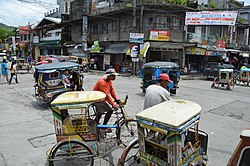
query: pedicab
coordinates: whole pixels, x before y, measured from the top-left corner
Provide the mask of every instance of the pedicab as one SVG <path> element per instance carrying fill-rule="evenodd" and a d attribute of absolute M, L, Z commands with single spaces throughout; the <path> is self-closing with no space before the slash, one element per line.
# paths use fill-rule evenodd
<path fill-rule="evenodd" d="M 142 84 L 141 88 L 143 93 L 147 92 L 146 91 L 146 89 L 149 85 L 154 84 L 158 81 L 158 78 L 161 73 L 167 73 L 173 82 L 169 82 L 167 88 L 168 91 L 169 89 L 170 94 L 176 94 L 177 89 L 180 78 L 180 71 L 179 67 L 176 63 L 170 62 L 160 61 L 157 61 L 153 62 L 145 63 L 142 67 L 141 72 Z"/>
<path fill-rule="evenodd" d="M 219 86 L 224 87 L 225 87 L 226 84 L 226 89 L 228 90 L 232 89 L 232 88 L 234 85 L 233 73 L 233 69 L 220 69 L 219 72 L 219 77 L 216 77 L 213 82 L 211 86 L 211 88 L 218 88 Z"/>
<path fill-rule="evenodd" d="M 237 147 L 236 148 L 227 165 L 228 166 L 248 166 L 250 162 L 250 132 L 250 128 L 243 130 L 240 136 L 240 140 Z"/>
<path fill-rule="evenodd" d="M 127 148 L 123 152 L 119 160 L 119 165 L 122 166 L 128 165 L 157 166 L 177 166 L 206 165 L 207 157 L 208 134 L 198 129 L 201 111 L 200 105 L 191 101 L 185 100 L 171 100 L 149 108 L 137 114 L 136 114 L 138 130 L 138 139 L 133 140 Z M 139 148 L 135 148 L 139 146 Z"/>
<path fill-rule="evenodd" d="M 76 79 L 77 90 L 83 90 L 83 75 L 80 73 L 78 64 L 71 62 L 60 62 L 56 63 L 42 64 L 35 67 L 34 77 L 35 79 L 35 86 L 34 84 L 35 92 L 35 97 L 39 100 L 37 101 L 42 101 L 48 103 L 50 102 L 59 95 L 65 92 L 70 91 L 73 89 L 71 88 L 65 87 L 63 80 L 61 75 L 63 70 L 69 70 L 71 74 L 69 77 L 69 80 L 73 79 L 73 75 Z"/>
<path fill-rule="evenodd" d="M 30 64 L 29 63 L 26 59 L 20 58 L 18 58 L 17 61 L 17 67 L 16 65 L 17 72 L 20 72 L 22 70 L 26 70 L 29 74 L 29 72 L 32 68 L 32 65 Z"/>
<path fill-rule="evenodd" d="M 250 68 L 244 68 L 240 70 L 240 74 L 236 77 L 235 82 L 236 85 L 240 85 L 242 83 L 247 84 L 245 85 L 249 86 L 250 78 Z"/>
<path fill-rule="evenodd" d="M 124 146 L 126 142 L 133 140 L 135 135 L 137 135 L 136 130 L 136 121 L 129 118 L 124 108 L 127 101 L 127 97 L 122 101 L 118 103 L 119 109 L 114 112 L 112 119 L 116 121 L 112 124 L 102 125 L 96 121 L 96 112 L 93 108 L 93 103 L 96 102 L 101 101 L 106 97 L 105 93 L 98 91 L 70 91 L 62 94 L 51 102 L 51 109 L 53 114 L 56 137 L 57 142 L 47 153 L 47 158 L 49 166 L 68 165 L 66 166 L 75 165 L 83 165 L 81 166 L 93 165 L 96 158 L 101 158 L 110 162 L 105 157 L 120 146 Z M 102 129 L 111 129 L 111 132 L 107 132 Z"/>

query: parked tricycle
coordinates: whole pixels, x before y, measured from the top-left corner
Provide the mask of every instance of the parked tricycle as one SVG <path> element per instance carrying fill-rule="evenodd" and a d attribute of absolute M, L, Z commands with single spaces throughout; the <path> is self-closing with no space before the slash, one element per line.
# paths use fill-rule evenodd
<path fill-rule="evenodd" d="M 62 76 L 62 72 L 65 70 L 69 70 L 71 72 L 68 76 L 69 80 L 74 80 L 76 85 L 77 85 L 77 89 L 78 91 L 83 90 L 83 75 L 80 73 L 78 64 L 71 62 L 60 62 L 56 63 L 42 64 L 35 67 L 34 77 L 35 79 L 35 95 L 38 100 L 41 101 L 48 103 L 50 102 L 59 95 L 65 92 L 70 91 L 73 89 L 65 86 L 63 82 Z"/>
<path fill-rule="evenodd" d="M 242 70 L 241 68 L 240 74 L 236 77 L 235 82 L 236 85 L 240 85 L 241 83 L 245 83 L 243 84 L 249 86 L 250 80 L 250 68 L 243 68 Z"/>
<path fill-rule="evenodd" d="M 229 90 L 231 90 L 234 85 L 233 70 L 234 69 L 220 69 L 219 72 L 219 77 L 216 77 L 213 82 L 211 86 L 211 88 L 218 88 L 219 86 L 224 87 L 225 87 L 226 84 L 226 89 Z"/>
<path fill-rule="evenodd" d="M 26 59 L 18 58 L 17 61 L 17 65 L 16 69 L 17 67 L 17 72 L 20 72 L 22 70 L 26 70 L 29 74 L 29 72 L 32 68 L 32 64 L 27 61 Z"/>
<path fill-rule="evenodd" d="M 162 73 L 167 73 L 173 82 L 169 82 L 167 88 L 169 90 L 170 94 L 176 94 L 176 92 L 180 78 L 180 71 L 179 66 L 175 63 L 171 62 L 157 61 L 156 62 L 152 62 L 146 63 L 142 66 L 141 72 L 142 84 L 141 86 L 143 94 L 144 93 L 146 92 L 146 89 L 149 85 L 157 83 L 158 79 L 158 76 Z"/>
<path fill-rule="evenodd" d="M 128 147 L 124 150 L 122 155 L 119 160 L 119 165 L 127 165 L 158 166 L 177 166 L 206 165 L 207 155 L 208 135 L 204 132 L 198 129 L 201 111 L 200 105 L 191 101 L 185 100 L 171 100 L 149 108 L 137 114 L 136 114 L 138 130 L 138 139 L 133 140 Z"/>
<path fill-rule="evenodd" d="M 64 166 L 74 165 L 85 166 L 94 164 L 94 159 L 101 158 L 110 162 L 109 160 L 105 158 L 109 154 L 120 146 L 126 145 L 137 136 L 137 128 L 136 121 L 129 118 L 124 108 L 127 101 L 127 97 L 122 101 L 117 103 L 119 107 L 119 109 L 115 111 L 111 119 L 115 123 L 104 125 L 99 124 L 96 118 L 97 113 L 93 103 L 103 100 L 106 96 L 105 93 L 98 91 L 74 91 L 68 92 L 62 94 L 52 101 L 51 106 L 53 114 L 56 137 L 57 142 L 47 153 L 47 158 L 49 162 L 49 166 L 53 166 L 66 165 Z M 106 129 L 112 130 L 107 132 Z"/>

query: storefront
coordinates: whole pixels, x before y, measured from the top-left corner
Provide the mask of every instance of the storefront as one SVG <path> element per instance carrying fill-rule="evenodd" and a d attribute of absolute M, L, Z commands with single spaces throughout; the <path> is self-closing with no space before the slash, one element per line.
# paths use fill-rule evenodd
<path fill-rule="evenodd" d="M 207 60 L 206 53 L 206 49 L 202 48 L 194 47 L 189 47 L 185 49 L 186 55 L 185 64 L 188 70 L 188 73 L 202 73 Z"/>
<path fill-rule="evenodd" d="M 146 60 L 147 62 L 158 61 L 165 61 L 174 62 L 178 64 L 181 68 L 184 67 L 185 57 L 184 50 L 183 52 L 185 45 L 182 43 L 163 42 L 150 42 L 150 47 L 149 52 L 147 55 Z"/>
<path fill-rule="evenodd" d="M 117 72 L 124 72 L 128 71 L 131 65 L 131 56 L 127 54 L 130 49 L 130 45 L 127 43 L 123 43 L 125 44 L 113 44 L 109 45 L 107 49 L 105 51 L 105 58 L 104 65 L 106 69 L 109 65 L 110 66 L 114 67 Z"/>

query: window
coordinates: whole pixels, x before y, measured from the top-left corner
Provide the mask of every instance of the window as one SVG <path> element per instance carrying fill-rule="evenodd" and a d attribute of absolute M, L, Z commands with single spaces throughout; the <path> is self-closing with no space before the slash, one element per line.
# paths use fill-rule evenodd
<path fill-rule="evenodd" d="M 56 31 L 55 36 L 59 36 L 60 34 L 60 32 L 57 32 Z"/>
<path fill-rule="evenodd" d="M 111 22 L 107 24 L 108 28 L 108 33 L 113 32 L 113 24 Z"/>
<path fill-rule="evenodd" d="M 211 35 L 218 36 L 222 35 L 221 34 L 222 27 L 220 26 L 211 26 L 211 27 L 210 31 Z"/>
<path fill-rule="evenodd" d="M 177 30 L 181 30 L 181 20 L 179 18 L 173 17 L 173 29 Z"/>
<path fill-rule="evenodd" d="M 98 34 L 98 25 L 93 25 L 93 34 Z"/>
<path fill-rule="evenodd" d="M 250 162 L 250 148 L 246 148 L 243 153 L 240 159 L 240 163 L 239 166 L 248 166 Z"/>
<path fill-rule="evenodd" d="M 102 24 L 99 24 L 98 27 L 98 34 L 102 34 L 103 33 L 103 29 Z"/>
<path fill-rule="evenodd" d="M 170 18 L 163 16 L 157 16 L 156 19 L 156 27 L 162 29 L 169 29 L 170 27 Z"/>
<path fill-rule="evenodd" d="M 59 72 L 57 71 L 55 72 L 50 73 L 49 78 L 59 78 Z"/>
<path fill-rule="evenodd" d="M 107 29 L 108 31 L 107 26 L 107 24 L 105 24 L 107 23 L 103 24 L 102 28 L 103 26 L 103 34 L 108 32 Z"/>
<path fill-rule="evenodd" d="M 188 27 L 187 31 L 193 33 L 195 33 L 195 26 L 193 25 L 188 25 Z"/>
<path fill-rule="evenodd" d="M 152 27 L 153 23 L 153 17 L 149 17 L 151 18 L 148 18 L 148 21 L 146 26 L 148 27 Z"/>

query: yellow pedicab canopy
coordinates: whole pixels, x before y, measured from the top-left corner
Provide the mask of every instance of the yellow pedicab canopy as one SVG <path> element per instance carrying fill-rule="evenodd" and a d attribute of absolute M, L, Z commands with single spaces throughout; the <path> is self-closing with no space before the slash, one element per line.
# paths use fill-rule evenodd
<path fill-rule="evenodd" d="M 135 115 L 138 121 L 138 122 L 146 125 L 168 131 L 177 131 L 179 132 L 185 129 L 200 119 L 201 107 L 200 105 L 194 102 L 186 100 L 171 100 L 159 104 L 149 108 Z"/>
<path fill-rule="evenodd" d="M 51 106 L 53 107 L 57 107 L 58 109 L 75 108 L 83 108 L 92 103 L 100 101 L 104 99 L 105 99 L 106 95 L 105 93 L 98 91 L 70 91 L 72 92 L 67 92 L 60 95 L 54 100 L 52 101 Z"/>

